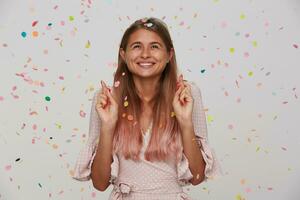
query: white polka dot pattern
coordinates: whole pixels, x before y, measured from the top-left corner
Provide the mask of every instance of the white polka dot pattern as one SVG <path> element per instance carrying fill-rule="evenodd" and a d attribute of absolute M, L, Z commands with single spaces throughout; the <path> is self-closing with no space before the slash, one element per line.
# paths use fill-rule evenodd
<path fill-rule="evenodd" d="M 188 158 L 183 154 L 181 161 L 177 163 L 171 161 L 169 162 L 150 162 L 145 160 L 143 155 L 147 144 L 151 135 L 151 129 L 144 135 L 144 145 L 141 152 L 141 162 L 135 162 L 132 160 L 125 160 L 123 156 L 119 155 L 113 155 L 114 160 L 111 166 L 111 177 L 110 182 L 115 186 L 110 196 L 110 199 L 126 199 L 130 200 L 137 199 L 190 199 L 190 197 L 182 191 L 182 186 L 186 186 L 191 184 L 189 181 L 193 176 L 189 168 Z M 205 181 L 210 178 L 218 177 L 223 174 L 219 163 L 213 150 L 209 146 L 207 132 L 205 112 L 204 112 L 200 90 L 195 83 L 191 82 L 192 94 L 194 101 L 193 116 L 192 114 L 196 139 L 206 164 L 205 171 Z M 100 130 L 100 120 L 95 108 L 96 99 L 98 91 L 96 91 L 93 99 L 90 119 L 89 136 L 87 143 L 81 151 L 75 166 L 73 178 L 80 181 L 86 181 L 90 179 L 91 167 L 96 151 Z"/>

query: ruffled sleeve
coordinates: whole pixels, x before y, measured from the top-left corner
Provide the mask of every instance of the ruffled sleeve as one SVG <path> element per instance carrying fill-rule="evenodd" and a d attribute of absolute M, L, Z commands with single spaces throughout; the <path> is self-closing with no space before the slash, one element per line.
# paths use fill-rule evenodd
<path fill-rule="evenodd" d="M 201 153 L 206 164 L 205 169 L 205 177 L 204 179 L 205 183 L 208 179 L 213 179 L 224 175 L 223 174 L 220 164 L 214 151 L 209 145 L 207 133 L 207 129 L 205 112 L 203 106 L 201 92 L 198 86 L 194 82 L 190 82 L 194 104 L 193 110 L 192 117 L 194 128 L 196 138 L 196 142 L 198 143 Z M 188 158 L 186 157 L 183 152 L 181 161 L 177 165 L 178 178 L 180 185 L 184 186 L 192 184 L 188 181 L 193 178 L 193 176 L 189 168 Z"/>
<path fill-rule="evenodd" d="M 90 115 L 89 130 L 88 139 L 85 145 L 81 150 L 77 159 L 74 169 L 74 173 L 71 177 L 79 181 L 86 181 L 90 180 L 91 171 L 91 167 L 97 150 L 100 133 L 100 128 L 101 122 L 96 110 L 96 104 L 97 96 L 100 91 L 101 90 L 97 90 L 94 95 L 93 97 Z M 116 154 L 113 154 L 113 161 L 111 165 L 111 175 L 110 182 L 113 183 L 116 179 L 118 175 L 119 167 L 119 163 L 118 158 Z"/>

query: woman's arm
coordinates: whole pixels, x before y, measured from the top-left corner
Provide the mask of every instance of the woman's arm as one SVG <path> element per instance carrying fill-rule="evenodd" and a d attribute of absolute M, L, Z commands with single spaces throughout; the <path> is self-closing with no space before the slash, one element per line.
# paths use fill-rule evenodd
<path fill-rule="evenodd" d="M 196 136 L 194 130 L 192 122 L 190 123 L 186 123 L 185 125 L 181 125 L 182 136 L 183 146 L 183 150 L 189 162 L 189 168 L 193 175 L 193 177 L 190 181 L 193 185 L 197 185 L 201 183 L 204 179 L 204 172 L 206 163 L 205 162 L 202 155 L 198 145 L 195 139 Z"/>
<path fill-rule="evenodd" d="M 101 191 L 105 191 L 110 184 L 109 179 L 110 181 L 111 169 L 111 163 L 113 162 L 112 151 L 113 131 L 114 133 L 115 126 L 111 127 L 107 127 L 103 124 L 100 129 L 101 133 L 99 138 L 99 142 L 97 150 L 91 169 L 91 177 L 93 184 L 93 186 L 97 189 Z"/>

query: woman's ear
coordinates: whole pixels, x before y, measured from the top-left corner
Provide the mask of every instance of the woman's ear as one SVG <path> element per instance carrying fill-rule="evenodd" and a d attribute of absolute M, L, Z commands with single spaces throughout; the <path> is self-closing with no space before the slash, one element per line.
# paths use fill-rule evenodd
<path fill-rule="evenodd" d="M 175 49 L 171 48 L 169 53 L 169 57 L 168 61 L 169 63 L 172 58 L 174 54 L 174 50 Z"/>
<path fill-rule="evenodd" d="M 125 52 L 123 48 L 120 48 L 120 52 L 119 50 L 120 55 L 125 63 Z"/>

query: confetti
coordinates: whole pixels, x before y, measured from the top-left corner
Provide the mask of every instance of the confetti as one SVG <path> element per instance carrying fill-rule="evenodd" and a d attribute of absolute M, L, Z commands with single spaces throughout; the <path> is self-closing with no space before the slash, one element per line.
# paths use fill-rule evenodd
<path fill-rule="evenodd" d="M 293 46 L 294 48 L 298 49 L 298 45 L 297 44 L 293 44 Z"/>
<path fill-rule="evenodd" d="M 246 18 L 245 14 L 242 13 L 240 16 L 240 19 L 243 20 Z"/>
<path fill-rule="evenodd" d="M 114 84 L 114 87 L 118 87 L 120 85 L 120 81 L 116 81 Z"/>
<path fill-rule="evenodd" d="M 11 165 L 7 165 L 6 167 L 5 165 L 5 170 L 7 171 L 11 170 L 12 166 Z"/>
<path fill-rule="evenodd" d="M 48 96 L 46 96 L 45 99 L 46 101 L 50 101 L 52 99 Z"/>
<path fill-rule="evenodd" d="M 124 107 L 127 107 L 129 103 L 127 102 L 129 101 L 125 101 L 124 103 Z"/>
<path fill-rule="evenodd" d="M 39 22 L 37 21 L 35 21 L 33 22 L 32 23 L 32 27 L 37 26 L 35 25 Z"/>
<path fill-rule="evenodd" d="M 85 48 L 90 48 L 91 45 L 89 40 L 88 40 L 85 46 Z"/>
<path fill-rule="evenodd" d="M 38 37 L 38 33 L 39 34 L 37 31 L 33 31 L 32 34 L 33 37 Z"/>
<path fill-rule="evenodd" d="M 202 68 L 201 73 L 204 73 L 205 71 L 205 69 L 203 69 Z"/>
<path fill-rule="evenodd" d="M 127 118 L 130 122 L 131 121 L 133 120 L 133 116 L 132 115 L 128 115 Z"/>
<path fill-rule="evenodd" d="M 73 21 L 74 20 L 74 16 L 69 16 L 69 21 Z"/>
<path fill-rule="evenodd" d="M 174 111 L 171 112 L 171 117 L 174 117 L 176 115 Z"/>
<path fill-rule="evenodd" d="M 84 111 L 80 110 L 80 113 L 79 113 L 81 117 L 85 118 L 86 114 Z"/>
<path fill-rule="evenodd" d="M 229 49 L 230 53 L 234 53 L 235 51 L 235 49 L 233 48 L 231 48 Z"/>
<path fill-rule="evenodd" d="M 24 39 L 27 35 L 27 33 L 26 32 L 22 32 L 21 35 Z"/>

